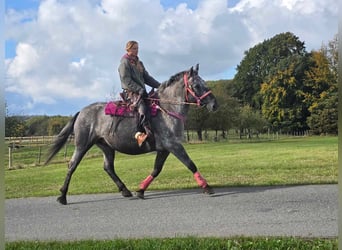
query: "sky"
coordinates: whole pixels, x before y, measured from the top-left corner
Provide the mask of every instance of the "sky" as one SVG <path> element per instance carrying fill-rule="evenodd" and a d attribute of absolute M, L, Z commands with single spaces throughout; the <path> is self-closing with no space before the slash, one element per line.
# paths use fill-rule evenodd
<path fill-rule="evenodd" d="M 110 101 L 118 98 L 121 87 L 118 71 L 119 62 L 125 51 L 126 41 L 133 40 L 139 41 L 139 57 L 150 74 L 159 81 L 163 82 L 173 75 L 199 63 L 201 77 L 206 80 L 232 79 L 236 72 L 236 68 L 244 57 L 244 52 L 261 42 L 283 32 L 291 32 L 304 42 L 308 52 L 320 49 L 323 44 L 327 44 L 338 33 L 338 0 L 178 0 L 5 0 L 5 98 L 8 115 L 72 115 L 89 104 L 99 101 Z"/>

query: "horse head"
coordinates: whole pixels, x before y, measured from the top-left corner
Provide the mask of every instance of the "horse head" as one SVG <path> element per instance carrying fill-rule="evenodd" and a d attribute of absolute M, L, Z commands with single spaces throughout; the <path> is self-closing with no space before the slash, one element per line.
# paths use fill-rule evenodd
<path fill-rule="evenodd" d="M 193 103 L 197 103 L 198 106 L 206 106 L 206 107 L 209 111 L 213 111 L 217 110 L 218 106 L 215 96 L 212 93 L 210 89 L 206 86 L 206 82 L 200 77 L 198 73 L 199 69 L 199 64 L 197 64 L 195 70 L 192 66 L 188 71 L 186 71 L 183 78 L 185 86 L 186 92 L 186 101 L 189 102 Z"/>

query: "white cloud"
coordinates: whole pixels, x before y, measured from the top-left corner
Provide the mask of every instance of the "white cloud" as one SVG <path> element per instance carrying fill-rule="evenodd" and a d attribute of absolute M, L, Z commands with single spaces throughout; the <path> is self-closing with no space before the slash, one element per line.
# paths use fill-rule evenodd
<path fill-rule="evenodd" d="M 46 0 L 41 2 L 38 11 L 28 10 L 22 11 L 6 10 L 6 39 L 10 39 L 18 42 L 15 57 L 6 61 L 7 74 L 5 92 L 22 94 L 30 98 L 30 108 L 34 109 L 39 103 L 54 104 L 60 100 L 83 99 L 85 104 L 94 101 L 106 100 L 121 89 L 117 69 L 121 57 L 124 53 L 125 43 L 129 40 L 137 40 L 140 44 L 140 56 L 151 75 L 160 81 L 164 81 L 170 76 L 199 62 L 203 79 L 211 80 L 212 75 L 221 77 L 227 72 L 231 73 L 240 62 L 246 50 L 260 42 L 282 32 L 292 32 L 305 42 L 308 50 L 319 49 L 322 43 L 330 41 L 337 32 L 337 0 L 320 1 L 316 0 L 241 0 L 233 8 L 228 8 L 227 0 L 200 0 L 196 8 L 190 9 L 187 4 L 182 3 L 170 8 L 164 8 L 158 0 L 72 0 Z"/>
<path fill-rule="evenodd" d="M 329 0 L 325 1 L 313 0 L 276 0 L 272 1 L 264 0 L 255 1 L 251 0 L 241 0 L 231 11 L 239 14 L 249 32 L 253 36 L 252 44 L 258 43 L 279 33 L 289 31 L 298 36 L 300 40 L 305 42 L 306 46 L 309 50 L 314 49 L 319 49 L 322 43 L 332 39 L 337 32 L 337 18 L 338 14 L 337 7 L 337 0 Z"/>
<path fill-rule="evenodd" d="M 24 75 L 26 75 L 35 70 L 38 65 L 39 65 L 38 60 L 39 62 L 39 56 L 35 48 L 29 44 L 25 43 L 19 43 L 16 49 L 16 53 L 17 55 L 9 65 L 8 70 L 8 74 L 14 77 L 20 77 Z"/>

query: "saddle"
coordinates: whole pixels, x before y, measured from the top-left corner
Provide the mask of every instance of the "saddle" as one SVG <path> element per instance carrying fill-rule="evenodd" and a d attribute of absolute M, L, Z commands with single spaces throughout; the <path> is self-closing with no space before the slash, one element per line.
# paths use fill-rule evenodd
<path fill-rule="evenodd" d="M 123 99 L 122 100 L 112 101 L 108 102 L 105 107 L 104 111 L 106 115 L 108 115 L 120 117 L 131 117 L 131 118 L 135 117 L 137 112 L 138 112 L 136 108 L 136 101 L 138 100 L 133 100 L 129 98 L 127 98 L 127 94 L 126 92 L 122 92 L 119 96 Z M 151 117 L 156 116 L 158 111 L 158 98 L 155 97 L 156 93 L 151 91 L 148 95 L 148 98 L 150 98 L 147 103 L 148 105 Z"/>

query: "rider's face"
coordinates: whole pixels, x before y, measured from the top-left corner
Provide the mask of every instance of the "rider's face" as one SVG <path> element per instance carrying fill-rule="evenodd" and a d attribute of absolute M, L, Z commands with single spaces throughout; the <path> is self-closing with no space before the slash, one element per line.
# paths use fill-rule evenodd
<path fill-rule="evenodd" d="M 137 44 L 136 44 L 132 46 L 133 47 L 129 49 L 128 52 L 129 55 L 138 56 L 138 52 L 139 48 Z"/>

